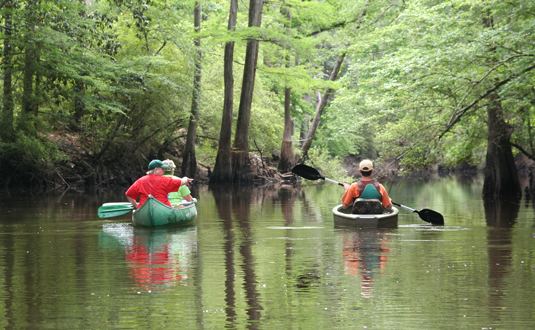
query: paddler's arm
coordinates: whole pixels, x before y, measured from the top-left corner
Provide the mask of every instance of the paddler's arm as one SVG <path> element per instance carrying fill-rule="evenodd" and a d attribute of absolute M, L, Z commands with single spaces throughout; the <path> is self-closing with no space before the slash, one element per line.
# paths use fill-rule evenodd
<path fill-rule="evenodd" d="M 344 188 L 346 189 L 342 197 L 342 203 L 344 208 L 347 208 L 351 206 L 354 200 L 354 199 L 359 196 L 355 196 L 357 184 L 355 183 L 351 185 L 344 183 Z"/>
<path fill-rule="evenodd" d="M 126 196 L 126 197 L 130 203 L 135 207 L 133 208 L 137 208 L 137 201 L 134 199 L 128 196 Z"/>
<path fill-rule="evenodd" d="M 392 208 L 392 204 L 391 199 L 388 194 L 388 193 L 382 184 L 379 184 L 382 204 L 385 209 L 389 210 Z"/>
<path fill-rule="evenodd" d="M 139 196 L 138 185 L 138 181 L 137 181 L 129 187 L 125 193 L 125 195 L 128 201 L 136 208 L 138 207 L 137 199 Z"/>

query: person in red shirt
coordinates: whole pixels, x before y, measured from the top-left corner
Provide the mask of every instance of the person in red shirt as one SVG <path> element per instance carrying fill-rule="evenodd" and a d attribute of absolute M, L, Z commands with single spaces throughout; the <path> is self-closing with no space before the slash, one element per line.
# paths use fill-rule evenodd
<path fill-rule="evenodd" d="M 171 204 L 168 199 L 168 194 L 171 192 L 177 191 L 181 185 L 184 185 L 194 180 L 186 177 L 180 178 L 163 176 L 165 165 L 161 160 L 152 160 L 149 164 L 147 174 L 134 182 L 125 193 L 127 199 L 137 208 L 141 207 L 143 205 L 150 195 L 161 202 L 171 207 Z M 137 202 L 139 198 L 139 203 Z"/>
<path fill-rule="evenodd" d="M 360 180 L 351 184 L 344 183 L 345 192 L 342 197 L 342 203 L 344 208 L 350 207 L 356 199 L 363 200 L 378 200 L 381 202 L 383 209 L 389 211 L 392 207 L 392 203 L 387 191 L 382 184 L 372 179 L 373 163 L 370 159 L 363 159 L 359 165 L 359 170 L 362 176 Z M 369 212 L 361 212 L 365 214 Z M 369 213 L 375 213 L 374 211 Z"/>

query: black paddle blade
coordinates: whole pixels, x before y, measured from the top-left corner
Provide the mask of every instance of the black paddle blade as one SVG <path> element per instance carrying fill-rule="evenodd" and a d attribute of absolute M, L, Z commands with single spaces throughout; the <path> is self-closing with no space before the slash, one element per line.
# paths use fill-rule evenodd
<path fill-rule="evenodd" d="M 433 210 L 427 209 L 423 209 L 419 211 L 416 211 L 420 217 L 421 219 L 434 225 L 438 225 L 443 226 L 444 224 L 444 220 L 443 215 Z"/>
<path fill-rule="evenodd" d="M 311 167 L 303 164 L 298 164 L 292 168 L 292 173 L 293 173 L 306 179 L 310 180 L 314 180 L 325 179 L 319 172 L 319 171 L 314 168 Z"/>

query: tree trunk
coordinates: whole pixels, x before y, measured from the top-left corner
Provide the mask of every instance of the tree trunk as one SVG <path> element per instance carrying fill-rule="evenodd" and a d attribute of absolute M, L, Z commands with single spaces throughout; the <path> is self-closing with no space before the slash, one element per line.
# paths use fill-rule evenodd
<path fill-rule="evenodd" d="M 279 172 L 286 172 L 290 171 L 295 161 L 294 157 L 292 141 L 293 125 L 291 114 L 291 88 L 287 87 L 285 90 L 284 115 L 284 129 L 282 142 L 281 149 L 281 155 L 278 167 Z"/>
<path fill-rule="evenodd" d="M 484 174 L 483 197 L 488 198 L 503 196 L 519 197 L 521 194 L 521 189 L 516 166 L 514 162 L 510 140 L 512 128 L 505 122 L 503 109 L 499 97 L 497 93 L 492 93 L 489 97 L 489 105 L 487 106 L 488 132 L 486 163 Z"/>
<path fill-rule="evenodd" d="M 12 141 L 14 138 L 14 128 L 13 124 L 14 120 L 14 104 L 12 92 L 13 91 L 12 80 L 13 67 L 12 60 L 12 14 L 11 12 L 13 5 L 11 0 L 6 0 L 5 5 L 4 23 L 5 23 L 3 58 L 3 67 L 4 71 L 3 80 L 3 109 L 0 126 L 1 137 L 7 141 Z"/>
<path fill-rule="evenodd" d="M 234 149 L 232 153 L 232 160 L 233 178 L 234 182 L 251 182 L 253 178 L 249 160 L 249 151 L 248 138 L 251 113 L 251 109 L 257 62 L 259 45 L 259 41 L 255 39 L 249 39 L 247 43 L 240 101 L 236 133 L 234 145 Z M 261 24 L 261 19 L 263 0 L 250 0 L 249 13 L 249 27 L 259 27 Z"/>
<path fill-rule="evenodd" d="M 512 152 L 512 146 L 510 140 L 512 132 L 512 128 L 506 123 L 500 98 L 497 91 L 493 91 L 487 98 L 490 102 L 487 106 L 487 121 L 488 131 L 486 161 L 484 173 L 483 196 L 485 199 L 494 198 L 521 198 L 521 189 L 517 171 Z M 483 25 L 489 29 L 494 29 L 494 22 L 492 14 L 489 12 L 483 18 Z M 494 55 L 496 51 L 495 45 L 491 44 L 489 48 L 489 54 Z M 489 60 L 489 66 L 493 67 L 497 59 Z"/>
<path fill-rule="evenodd" d="M 83 117 L 85 113 L 85 104 L 83 99 L 85 92 L 85 85 L 81 80 L 77 80 L 74 84 L 74 115 L 73 120 L 72 129 L 76 131 L 81 131 L 81 122 Z"/>
<path fill-rule="evenodd" d="M 305 137 L 302 148 L 302 155 L 301 161 L 307 158 L 309 149 L 310 149 L 312 142 L 321 119 L 321 116 L 324 110 L 330 99 L 334 93 L 334 89 L 328 88 L 323 95 L 319 97 L 316 107 L 316 112 L 314 118 L 310 127 Z M 329 80 L 334 81 L 338 78 L 338 76 L 340 69 L 345 57 L 345 53 L 344 53 L 338 57 L 336 62 L 330 75 Z"/>
<path fill-rule="evenodd" d="M 27 27 L 24 47 L 24 61 L 23 84 L 22 111 L 18 126 L 27 133 L 31 133 L 35 132 L 35 122 L 37 113 L 36 100 L 33 83 L 36 70 L 37 53 L 36 44 L 34 37 L 36 18 L 36 0 L 30 0 L 27 5 L 25 15 L 26 22 Z"/>
<path fill-rule="evenodd" d="M 278 165 L 278 170 L 283 173 L 285 172 L 289 172 L 294 164 L 294 157 L 292 141 L 293 129 L 293 122 L 291 116 L 291 110 L 292 106 L 291 101 L 291 87 L 286 86 L 284 90 L 284 128 L 281 146 L 280 157 Z M 289 22 L 291 22 L 292 17 L 290 9 L 284 5 L 281 9 L 281 14 L 285 15 Z M 286 66 L 290 67 L 291 60 L 289 54 L 286 57 Z M 286 30 L 289 31 L 290 27 L 289 23 L 285 25 Z"/>
<path fill-rule="evenodd" d="M 199 118 L 200 96 L 202 67 L 201 66 L 202 53 L 200 45 L 200 38 L 196 37 L 194 42 L 195 48 L 195 68 L 193 84 L 193 90 L 191 112 L 187 135 L 185 148 L 182 165 L 182 175 L 190 177 L 194 177 L 197 169 L 197 163 L 195 154 L 196 134 L 197 122 Z M 197 33 L 200 31 L 201 23 L 201 7 L 198 1 L 196 2 L 194 12 L 194 26 Z"/>
<path fill-rule="evenodd" d="M 230 41 L 225 44 L 224 61 L 224 106 L 222 116 L 217 156 L 213 173 L 209 182 L 232 182 L 231 144 L 232 124 L 234 79 L 233 76 L 233 64 L 234 42 Z M 236 25 L 238 5 L 237 0 L 231 0 L 230 5 L 228 24 L 228 31 L 234 31 Z"/>

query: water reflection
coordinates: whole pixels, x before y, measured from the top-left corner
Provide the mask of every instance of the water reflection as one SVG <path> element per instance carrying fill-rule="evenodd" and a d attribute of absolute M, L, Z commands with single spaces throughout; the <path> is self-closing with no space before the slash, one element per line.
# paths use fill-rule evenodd
<path fill-rule="evenodd" d="M 191 258 L 197 248 L 197 233 L 196 228 L 134 228 L 130 224 L 120 223 L 103 225 L 99 242 L 101 246 L 119 248 L 124 249 L 125 259 L 128 265 L 131 277 L 138 287 L 145 290 L 154 290 L 171 287 L 188 278 L 188 272 L 191 267 Z"/>
<path fill-rule="evenodd" d="M 492 318 L 496 321 L 501 320 L 502 313 L 501 307 L 506 294 L 507 286 L 506 280 L 511 270 L 511 266 L 513 257 L 512 242 L 512 230 L 517 218 L 520 206 L 520 200 L 514 199 L 486 199 L 484 202 L 485 214 L 487 225 L 487 235 L 489 295 L 489 311 Z"/>
<path fill-rule="evenodd" d="M 361 296 L 365 298 L 371 298 L 373 295 L 373 290 L 374 280 L 378 272 L 383 272 L 388 260 L 388 255 L 390 251 L 388 247 L 388 241 L 385 230 L 348 230 L 342 231 L 343 249 L 344 271 L 346 275 L 355 276 L 360 276 Z"/>
<path fill-rule="evenodd" d="M 225 259 L 226 274 L 225 275 L 225 297 L 226 307 L 225 307 L 227 326 L 231 328 L 235 326 L 236 316 L 236 299 L 235 284 L 236 264 L 241 265 L 243 276 L 243 288 L 245 292 L 247 321 L 249 328 L 257 329 L 261 316 L 262 306 L 260 302 L 260 295 L 258 291 L 258 282 L 255 267 L 256 266 L 252 249 L 254 239 L 250 221 L 251 204 L 261 204 L 264 198 L 265 191 L 256 190 L 251 187 L 246 188 L 242 187 L 233 187 L 229 195 L 228 187 L 218 187 L 216 186 L 211 188 L 213 193 L 218 214 L 222 221 L 225 239 L 223 248 L 226 254 Z M 233 251 L 235 244 L 238 244 L 238 248 L 241 259 L 238 263 Z M 239 229 L 240 237 L 236 239 L 233 232 L 234 225 Z M 238 221 L 234 224 L 233 219 Z"/>
<path fill-rule="evenodd" d="M 235 239 L 233 231 L 232 214 L 231 206 L 232 202 L 232 194 L 229 194 L 227 190 L 222 187 L 213 188 L 215 203 L 219 219 L 223 221 L 222 222 L 224 236 L 223 251 L 225 251 L 225 309 L 227 328 L 235 328 L 236 316 L 236 295 L 234 287 L 235 283 L 234 251 L 233 247 L 235 243 Z"/>
<path fill-rule="evenodd" d="M 517 218 L 520 207 L 520 199 L 512 199 L 502 198 L 500 199 L 483 199 L 484 205 L 486 222 L 489 227 L 495 227 L 508 228 L 512 227 L 515 223 Z"/>

